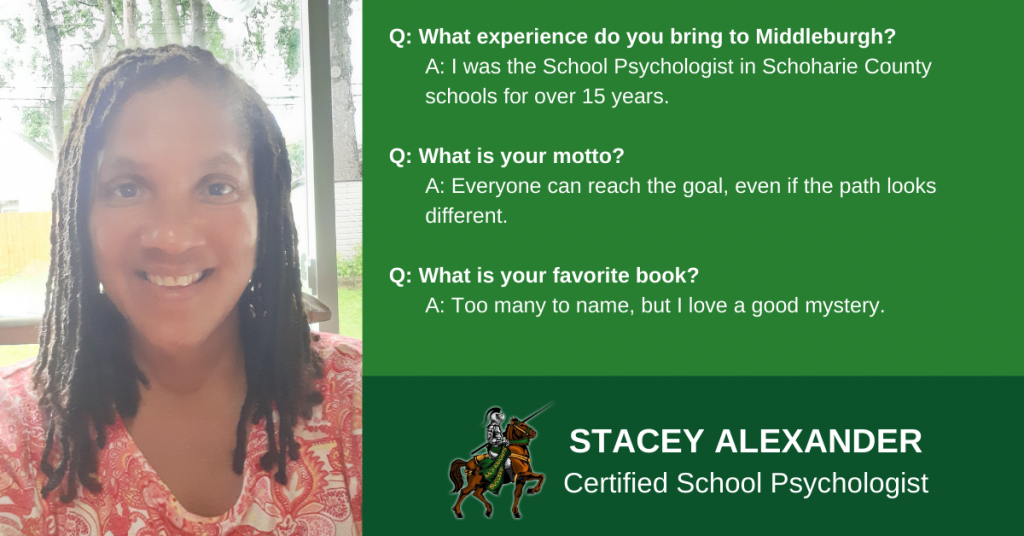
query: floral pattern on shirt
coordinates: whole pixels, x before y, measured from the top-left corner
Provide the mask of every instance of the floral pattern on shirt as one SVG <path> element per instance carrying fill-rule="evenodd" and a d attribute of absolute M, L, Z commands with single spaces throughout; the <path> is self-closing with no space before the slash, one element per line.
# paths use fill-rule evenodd
<path fill-rule="evenodd" d="M 46 478 L 38 469 L 45 438 L 44 421 L 31 388 L 32 360 L 0 369 L 0 535 L 14 534 L 45 535 L 122 535 L 139 536 L 188 534 L 218 536 L 278 535 L 361 535 L 362 526 L 362 348 L 361 341 L 324 333 L 312 345 L 324 359 L 324 378 L 317 383 L 325 402 L 314 409 L 312 420 L 301 420 L 294 435 L 300 448 L 300 459 L 287 462 L 288 485 L 280 485 L 258 463 L 268 446 L 264 420 L 253 426 L 249 436 L 242 494 L 230 511 L 214 518 L 195 515 L 181 506 L 135 445 L 119 417 L 108 430 L 107 444 L 99 453 L 99 479 L 104 489 L 97 495 L 79 486 L 77 498 L 69 504 L 62 503 L 56 490 L 43 500 L 39 492 Z"/>

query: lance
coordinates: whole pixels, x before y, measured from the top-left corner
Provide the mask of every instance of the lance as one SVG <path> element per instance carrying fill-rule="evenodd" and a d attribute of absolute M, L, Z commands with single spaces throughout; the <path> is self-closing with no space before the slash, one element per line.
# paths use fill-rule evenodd
<path fill-rule="evenodd" d="M 551 406 L 554 402 L 551 402 L 535 412 L 526 418 L 518 422 L 524 423 L 536 416 Z M 486 447 L 490 443 L 485 443 L 470 453 L 473 455 L 477 452 Z"/>

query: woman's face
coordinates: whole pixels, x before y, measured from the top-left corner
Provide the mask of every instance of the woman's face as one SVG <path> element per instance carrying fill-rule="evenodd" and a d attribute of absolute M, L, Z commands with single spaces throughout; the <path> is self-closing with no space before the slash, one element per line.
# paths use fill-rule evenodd
<path fill-rule="evenodd" d="M 90 232 L 98 276 L 104 290 L 135 331 L 146 343 L 169 351 L 193 347 L 207 340 L 216 330 L 236 321 L 236 305 L 254 269 L 258 232 L 257 208 L 253 188 L 252 157 L 249 144 L 223 99 L 215 98 L 183 79 L 132 95 L 107 131 L 99 167 L 91 192 Z"/>

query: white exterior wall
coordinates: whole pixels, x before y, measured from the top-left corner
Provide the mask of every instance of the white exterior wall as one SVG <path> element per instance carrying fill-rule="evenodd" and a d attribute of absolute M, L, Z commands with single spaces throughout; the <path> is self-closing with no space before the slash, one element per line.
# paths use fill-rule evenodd
<path fill-rule="evenodd" d="M 334 183 L 336 215 L 336 246 L 341 258 L 346 259 L 351 258 L 355 252 L 354 247 L 362 243 L 362 181 L 343 181 Z"/>

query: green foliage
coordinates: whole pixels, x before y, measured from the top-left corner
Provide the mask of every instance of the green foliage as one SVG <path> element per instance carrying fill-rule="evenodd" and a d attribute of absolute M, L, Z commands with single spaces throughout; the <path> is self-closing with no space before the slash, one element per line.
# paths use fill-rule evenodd
<path fill-rule="evenodd" d="M 224 39 L 224 34 L 217 23 L 222 17 L 207 4 L 206 9 L 207 35 L 207 49 L 211 52 L 221 61 L 230 64 L 234 62 L 235 58 L 234 51 L 225 47 L 223 43 Z"/>
<path fill-rule="evenodd" d="M 18 44 L 24 44 L 26 33 L 26 28 L 21 19 L 16 17 L 12 20 L 6 20 L 2 23 L 7 26 L 10 32 L 11 39 Z"/>
<path fill-rule="evenodd" d="M 50 69 L 49 61 L 47 56 L 43 56 L 38 50 L 33 49 L 29 65 L 31 66 L 32 71 L 41 75 L 43 80 L 48 86 L 52 81 L 52 73 Z"/>
<path fill-rule="evenodd" d="M 120 27 L 120 22 L 123 21 L 123 0 L 112 0 L 111 4 L 112 6 L 112 14 L 114 23 Z"/>
<path fill-rule="evenodd" d="M 275 37 L 275 44 L 279 54 L 283 58 L 289 77 L 293 77 L 298 73 L 301 62 L 301 52 L 300 31 L 298 27 L 299 9 L 295 0 L 274 0 L 271 5 L 281 18 L 281 26 L 277 31 Z"/>
<path fill-rule="evenodd" d="M 361 243 L 354 248 L 356 253 L 352 258 L 345 260 L 342 259 L 340 253 L 338 253 L 337 264 L 337 269 L 338 277 L 361 277 L 363 274 L 363 248 Z"/>
<path fill-rule="evenodd" d="M 266 40 L 264 36 L 266 27 L 269 6 L 265 5 L 261 7 L 257 6 L 245 18 L 246 36 L 242 44 L 243 53 L 250 62 L 255 63 L 261 61 L 266 52 Z"/>
<path fill-rule="evenodd" d="M 60 37 L 62 41 L 69 37 L 75 37 L 78 32 L 82 30 L 86 31 L 90 29 L 94 26 L 94 19 L 92 9 L 90 5 L 83 2 L 67 2 L 62 5 L 58 6 L 52 0 L 50 3 L 52 16 Z"/>
<path fill-rule="evenodd" d="M 286 145 L 292 174 L 292 190 L 305 185 L 304 148 L 304 142 L 295 142 Z"/>
<path fill-rule="evenodd" d="M 71 66 L 70 75 L 70 84 L 65 87 L 65 101 L 63 111 L 63 116 L 64 124 L 68 125 L 71 120 L 75 105 L 83 93 L 86 85 L 91 74 L 92 64 L 91 57 L 87 56 L 84 61 L 76 63 Z"/>
<path fill-rule="evenodd" d="M 50 114 L 49 107 L 34 107 L 22 110 L 22 120 L 23 132 L 25 136 L 45 147 L 52 147 L 50 123 Z"/>

